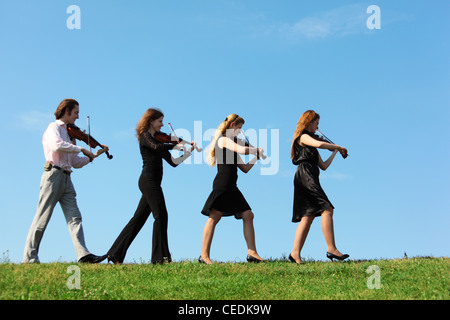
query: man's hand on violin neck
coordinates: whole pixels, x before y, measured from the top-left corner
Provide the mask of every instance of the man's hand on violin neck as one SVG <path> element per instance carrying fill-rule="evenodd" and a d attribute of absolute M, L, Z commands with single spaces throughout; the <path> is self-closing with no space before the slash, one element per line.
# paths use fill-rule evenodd
<path fill-rule="evenodd" d="M 95 158 L 108 151 L 109 151 L 109 147 L 105 145 L 101 145 L 102 149 L 100 149 L 94 154 L 94 158 Z"/>
<path fill-rule="evenodd" d="M 86 149 L 82 148 L 82 150 L 81 150 L 83 154 L 91 159 L 91 161 L 95 158 L 108 151 L 109 149 L 109 147 L 105 145 L 101 145 L 102 147 L 102 149 L 100 149 L 94 154 L 90 151 Z"/>
<path fill-rule="evenodd" d="M 81 151 L 83 154 L 91 159 L 91 161 L 96 157 L 93 153 L 88 150 L 84 148 L 82 148 Z"/>

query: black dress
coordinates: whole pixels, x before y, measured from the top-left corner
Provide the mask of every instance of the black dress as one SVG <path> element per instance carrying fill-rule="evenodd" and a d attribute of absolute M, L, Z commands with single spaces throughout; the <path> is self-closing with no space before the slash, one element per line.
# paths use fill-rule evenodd
<path fill-rule="evenodd" d="M 216 144 L 217 174 L 213 182 L 213 189 L 206 202 L 201 212 L 205 215 L 209 216 L 211 209 L 223 212 L 223 216 L 229 216 L 234 215 L 236 219 L 242 219 L 240 213 L 251 209 L 249 205 L 240 191 L 237 186 L 237 160 L 238 154 L 226 148 L 221 148 Z"/>
<path fill-rule="evenodd" d="M 317 149 L 309 146 L 303 147 L 298 144 L 301 135 L 294 141 L 294 157 L 292 161 L 294 165 L 298 165 L 294 180 L 294 194 L 293 215 L 292 222 L 299 222 L 303 216 L 320 216 L 324 210 L 334 208 L 321 186 L 319 180 L 319 166 L 318 168 L 319 155 Z M 302 134 L 306 134 L 313 136 L 311 133 L 305 130 Z"/>
<path fill-rule="evenodd" d="M 139 139 L 140 152 L 143 160 L 143 168 L 139 180 L 139 189 L 143 193 L 134 215 L 122 231 L 108 252 L 108 255 L 117 261 L 122 263 L 129 247 L 145 223 L 151 212 L 154 217 L 151 261 L 154 263 L 161 263 L 165 261 L 171 261 L 171 257 L 168 244 L 167 230 L 168 226 L 168 215 L 163 192 L 161 187 L 161 183 L 163 175 L 163 159 L 173 167 L 178 166 L 172 160 L 171 154 L 169 152 L 175 145 L 164 144 L 156 140 L 149 132 L 144 132 Z"/>

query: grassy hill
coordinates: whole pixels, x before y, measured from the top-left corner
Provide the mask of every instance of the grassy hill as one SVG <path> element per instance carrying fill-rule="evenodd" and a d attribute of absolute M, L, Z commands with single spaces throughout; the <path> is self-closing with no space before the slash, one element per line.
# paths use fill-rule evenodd
<path fill-rule="evenodd" d="M 198 300 L 287 300 L 310 299 L 432 299 L 442 299 L 446 300 L 450 298 L 450 258 L 439 258 L 422 257 L 396 260 L 375 260 L 336 262 L 308 261 L 299 266 L 284 260 L 271 261 L 259 264 L 237 263 L 221 263 L 206 265 L 191 261 L 179 262 L 163 265 L 141 264 L 113 265 L 101 264 L 97 265 L 60 263 L 38 264 L 33 265 L 5 263 L 0 263 L 0 299 L 5 300 L 57 300 L 64 299 L 101 300 L 105 299 Z M 79 286 L 77 290 L 77 278 Z"/>

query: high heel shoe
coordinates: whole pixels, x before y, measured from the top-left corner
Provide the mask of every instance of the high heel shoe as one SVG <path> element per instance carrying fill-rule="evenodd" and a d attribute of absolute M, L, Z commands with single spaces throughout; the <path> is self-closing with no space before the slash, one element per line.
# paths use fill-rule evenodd
<path fill-rule="evenodd" d="M 289 254 L 289 257 L 288 257 L 290 261 L 297 264 L 302 264 L 300 263 L 299 263 L 293 258 L 291 254 Z"/>
<path fill-rule="evenodd" d="M 253 256 L 248 254 L 247 257 L 247 262 L 252 263 L 257 263 L 262 262 L 265 260 L 261 260 Z"/>
<path fill-rule="evenodd" d="M 202 258 L 201 254 L 198 259 L 198 263 L 199 262 L 202 264 L 209 264 Z"/>
<path fill-rule="evenodd" d="M 346 259 L 350 256 L 348 254 L 344 254 L 340 256 L 335 255 L 329 252 L 328 251 L 326 255 L 332 262 L 334 258 L 335 259 L 336 259 L 341 261 Z"/>

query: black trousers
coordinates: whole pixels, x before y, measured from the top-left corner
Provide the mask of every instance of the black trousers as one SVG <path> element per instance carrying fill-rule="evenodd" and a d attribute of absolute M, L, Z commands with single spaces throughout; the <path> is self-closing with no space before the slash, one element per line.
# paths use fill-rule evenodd
<path fill-rule="evenodd" d="M 127 250 L 145 223 L 151 212 L 154 217 L 152 247 L 152 254 L 151 259 L 152 263 L 162 263 L 166 260 L 171 261 L 168 243 L 167 229 L 168 227 L 168 215 L 163 192 L 159 182 L 150 180 L 146 176 L 144 171 L 139 178 L 139 187 L 142 193 L 142 196 L 134 215 L 119 235 L 108 252 L 114 259 L 120 262 L 124 261 Z"/>

